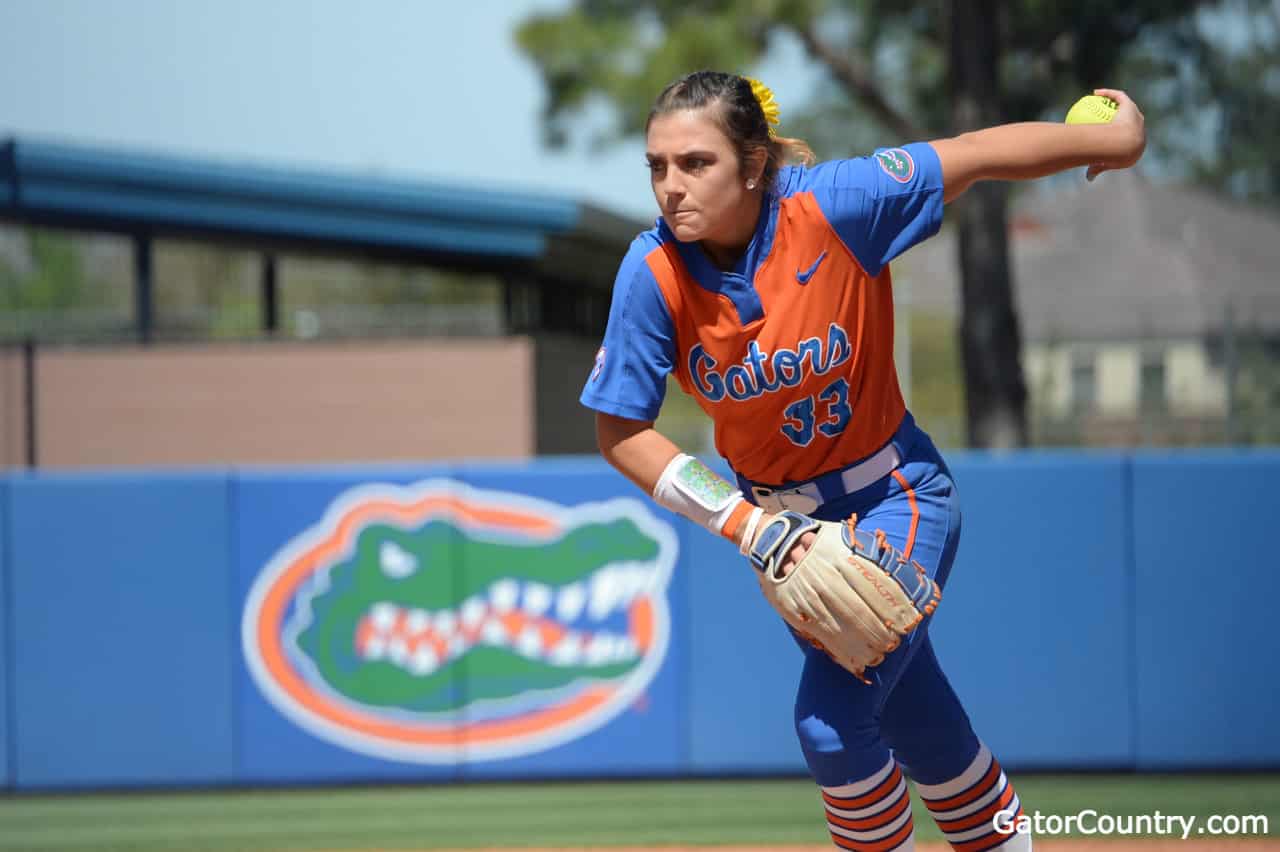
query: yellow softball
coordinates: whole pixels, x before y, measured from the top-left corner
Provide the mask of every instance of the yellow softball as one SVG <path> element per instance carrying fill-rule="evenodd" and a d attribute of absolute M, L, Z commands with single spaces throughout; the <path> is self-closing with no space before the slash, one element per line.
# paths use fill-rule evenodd
<path fill-rule="evenodd" d="M 1066 124 L 1098 124 L 1111 122 L 1116 114 L 1118 104 L 1112 99 L 1097 95 L 1086 95 L 1078 100 L 1069 110 L 1065 119 Z"/>

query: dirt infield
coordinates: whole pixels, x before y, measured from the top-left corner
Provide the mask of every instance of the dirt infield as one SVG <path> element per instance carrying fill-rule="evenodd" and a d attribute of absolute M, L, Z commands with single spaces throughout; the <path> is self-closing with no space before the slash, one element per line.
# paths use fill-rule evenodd
<path fill-rule="evenodd" d="M 1280 848 L 1280 838 L 1224 838 L 1211 839 L 1198 838 L 1186 840 L 1164 838 L 1111 840 L 1036 839 L 1035 849 L 1050 852 L 1277 852 Z M 631 846 L 553 847 L 523 848 L 519 852 L 829 852 L 835 847 L 827 845 L 748 846 Z M 916 846 L 917 852 L 952 852 L 951 847 L 944 843 L 921 843 Z M 489 847 L 484 849 L 446 850 L 441 852 L 508 852 L 512 847 Z M 365 852 L 393 852 L 393 850 L 365 850 Z"/>

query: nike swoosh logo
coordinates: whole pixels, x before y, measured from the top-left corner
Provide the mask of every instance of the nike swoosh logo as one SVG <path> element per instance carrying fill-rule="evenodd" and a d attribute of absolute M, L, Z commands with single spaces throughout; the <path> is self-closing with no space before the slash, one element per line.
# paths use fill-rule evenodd
<path fill-rule="evenodd" d="M 806 285 L 809 281 L 827 255 L 825 249 L 808 269 L 802 272 L 797 269 L 796 278 L 799 284 Z"/>

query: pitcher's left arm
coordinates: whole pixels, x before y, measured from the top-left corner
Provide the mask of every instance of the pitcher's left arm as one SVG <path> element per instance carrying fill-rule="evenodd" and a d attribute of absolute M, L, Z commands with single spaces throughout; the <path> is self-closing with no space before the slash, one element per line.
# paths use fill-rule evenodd
<path fill-rule="evenodd" d="M 1071 124 L 1048 122 L 1028 122 L 1000 125 L 930 142 L 941 162 L 944 188 L 944 202 L 950 202 L 979 180 L 1031 180 L 1080 166 L 1088 166 L 1087 178 L 1091 180 L 1103 171 L 1130 167 L 1140 159 L 1146 144 L 1144 117 L 1134 101 L 1121 90 L 1099 89 L 1094 93 L 1112 98 L 1118 105 L 1115 117 L 1107 124 Z"/>

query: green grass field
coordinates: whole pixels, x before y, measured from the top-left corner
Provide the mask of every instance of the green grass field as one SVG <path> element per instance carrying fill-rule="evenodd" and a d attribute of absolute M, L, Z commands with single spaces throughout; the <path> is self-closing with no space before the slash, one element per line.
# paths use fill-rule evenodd
<path fill-rule="evenodd" d="M 825 842 L 820 805 L 808 780 L 487 784 L 311 790 L 11 796 L 0 798 L 0 850 L 215 850 L 428 849 L 491 846 L 549 846 L 695 844 L 781 845 Z M 1207 816 L 1215 814 L 1267 814 L 1272 837 L 1280 836 L 1280 775 L 1178 776 L 1025 776 L 1014 776 L 1027 810 L 1066 815 L 1088 808 L 1112 815 L 1155 813 Z M 920 841 L 941 838 L 917 801 L 916 824 Z"/>

